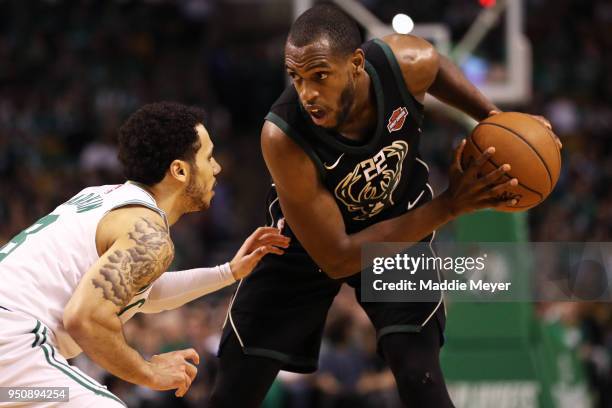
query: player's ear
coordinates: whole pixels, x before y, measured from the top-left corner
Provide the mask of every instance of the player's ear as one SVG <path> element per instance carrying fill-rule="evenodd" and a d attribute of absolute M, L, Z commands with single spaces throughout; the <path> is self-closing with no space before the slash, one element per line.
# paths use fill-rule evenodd
<path fill-rule="evenodd" d="M 356 74 L 364 70 L 365 62 L 365 57 L 364 53 L 362 49 L 358 48 L 353 53 L 351 57 L 351 63 L 353 71 Z"/>
<path fill-rule="evenodd" d="M 189 174 L 189 167 L 186 161 L 176 159 L 178 160 L 172 161 L 169 168 L 169 172 L 172 177 L 178 181 L 184 183 L 186 182 Z"/>

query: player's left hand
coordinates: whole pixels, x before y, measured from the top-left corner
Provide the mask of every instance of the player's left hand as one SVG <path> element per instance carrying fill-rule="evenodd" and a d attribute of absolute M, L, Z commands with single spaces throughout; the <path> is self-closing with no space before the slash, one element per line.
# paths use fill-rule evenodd
<path fill-rule="evenodd" d="M 259 227 L 247 238 L 230 263 L 230 267 L 235 279 L 239 280 L 247 276 L 255 267 L 264 256 L 270 253 L 281 255 L 285 253 L 281 248 L 287 248 L 291 238 L 282 235 L 280 228 L 270 227 Z"/>
<path fill-rule="evenodd" d="M 562 143 L 555 133 L 552 130 L 552 126 L 550 122 L 545 117 L 538 115 L 529 115 L 541 123 L 547 128 L 551 131 L 551 133 L 555 139 L 560 149 L 562 148 Z M 489 112 L 489 116 L 493 116 L 502 112 L 495 110 L 493 110 Z"/>

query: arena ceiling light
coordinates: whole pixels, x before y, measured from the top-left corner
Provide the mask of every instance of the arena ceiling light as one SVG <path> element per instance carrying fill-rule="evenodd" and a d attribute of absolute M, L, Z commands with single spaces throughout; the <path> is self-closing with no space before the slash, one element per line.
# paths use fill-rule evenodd
<path fill-rule="evenodd" d="M 414 28 L 414 23 L 410 16 L 400 13 L 394 16 L 392 20 L 392 26 L 395 31 L 400 34 L 407 34 L 411 32 Z"/>

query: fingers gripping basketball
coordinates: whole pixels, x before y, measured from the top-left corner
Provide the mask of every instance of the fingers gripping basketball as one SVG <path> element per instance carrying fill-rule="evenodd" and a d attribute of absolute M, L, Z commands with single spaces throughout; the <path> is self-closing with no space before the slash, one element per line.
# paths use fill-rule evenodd
<path fill-rule="evenodd" d="M 477 125 L 468 139 L 462 155 L 462 167 L 465 168 L 489 147 L 495 147 L 495 153 L 482 168 L 485 175 L 507 162 L 512 168 L 503 177 L 508 180 L 514 178 L 518 179 L 518 184 L 514 186 L 509 185 L 499 194 L 503 198 L 515 197 L 518 201 L 514 206 L 499 207 L 498 210 L 511 212 L 527 210 L 541 203 L 552 191 L 559 178 L 561 163 L 560 151 L 554 135 L 549 129 L 530 115 L 513 112 L 507 112 L 491 116 Z"/>

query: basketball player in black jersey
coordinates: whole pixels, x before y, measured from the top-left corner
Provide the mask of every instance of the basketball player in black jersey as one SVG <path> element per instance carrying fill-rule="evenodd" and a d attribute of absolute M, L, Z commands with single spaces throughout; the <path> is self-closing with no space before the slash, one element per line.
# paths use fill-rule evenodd
<path fill-rule="evenodd" d="M 393 35 L 361 44 L 357 25 L 336 6 L 322 3 L 305 12 L 293 24 L 285 46 L 286 69 L 293 82 L 272 107 L 263 127 L 261 141 L 264 158 L 274 181 L 268 204 L 268 224 L 282 227 L 293 243 L 283 256 L 268 256 L 239 286 L 231 304 L 220 346 L 220 368 L 209 406 L 216 408 L 258 407 L 280 369 L 307 373 L 316 370 L 321 337 L 328 309 L 343 282 L 355 287 L 358 301 L 377 330 L 379 352 L 393 371 L 402 401 L 408 407 L 441 408 L 452 407 L 439 364 L 439 351 L 444 339 L 445 311 L 442 299 L 431 303 L 360 303 L 360 248 L 368 242 L 432 242 L 435 230 L 459 215 L 483 208 L 517 204 L 515 199 L 497 199 L 501 190 L 517 183 L 516 179 L 507 180 L 502 176 L 511 168 L 507 164 L 479 178 L 479 168 L 495 151 L 491 147 L 466 170 L 459 165 L 463 142 L 456 151 L 448 189 L 436 197 L 428 181 L 428 166 L 418 155 L 425 93 L 429 93 L 480 121 L 498 110 L 445 58 L 439 55 L 427 41 L 409 35 Z"/>

